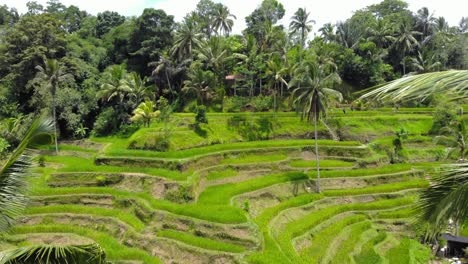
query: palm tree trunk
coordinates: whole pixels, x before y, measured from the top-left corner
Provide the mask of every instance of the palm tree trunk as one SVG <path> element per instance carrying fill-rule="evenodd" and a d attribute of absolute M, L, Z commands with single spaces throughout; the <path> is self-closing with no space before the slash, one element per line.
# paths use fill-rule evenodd
<path fill-rule="evenodd" d="M 315 143 L 315 149 L 316 161 L 317 175 L 316 192 L 319 193 L 320 193 L 320 167 L 319 160 L 318 145 L 317 120 L 318 116 L 317 109 L 315 109 L 314 121 L 314 125 Z M 315 105 L 315 108 L 317 108 L 317 105 Z"/>
<path fill-rule="evenodd" d="M 59 152 L 58 147 L 57 130 L 56 110 L 55 105 L 55 94 L 52 98 L 53 115 L 54 123 L 54 138 L 56 154 L 60 153 Z"/>
<path fill-rule="evenodd" d="M 277 99 L 276 82 L 274 86 L 274 92 L 273 90 L 274 96 L 274 117 L 276 120 L 277 116 Z"/>

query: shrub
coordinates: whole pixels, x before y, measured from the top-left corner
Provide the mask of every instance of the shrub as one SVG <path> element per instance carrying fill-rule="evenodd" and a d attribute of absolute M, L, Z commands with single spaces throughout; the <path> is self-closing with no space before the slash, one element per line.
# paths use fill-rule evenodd
<path fill-rule="evenodd" d="M 115 110 L 113 108 L 109 107 L 109 108 L 104 109 L 98 116 L 94 124 L 93 134 L 96 136 L 105 136 L 113 133 L 118 129 L 118 125 L 119 125 Z"/>
<path fill-rule="evenodd" d="M 431 134 L 439 134 L 440 130 L 444 127 L 448 126 L 449 125 L 451 121 L 455 120 L 457 117 L 457 108 L 455 104 L 441 104 L 436 108 L 434 113 L 433 116 L 433 121 L 432 126 L 429 132 Z"/>
<path fill-rule="evenodd" d="M 260 96 L 253 97 L 251 100 L 251 105 L 258 111 L 268 111 L 272 106 L 272 98 L 269 96 L 264 96 L 260 95 Z"/>
<path fill-rule="evenodd" d="M 223 112 L 240 112 L 243 107 L 248 103 L 248 98 L 241 97 L 237 96 L 232 96 L 234 97 L 225 97 L 223 101 Z"/>
<path fill-rule="evenodd" d="M 201 123 L 208 124 L 208 120 L 206 116 L 206 107 L 202 105 L 200 106 L 198 106 L 196 110 L 195 123 L 196 125 Z"/>

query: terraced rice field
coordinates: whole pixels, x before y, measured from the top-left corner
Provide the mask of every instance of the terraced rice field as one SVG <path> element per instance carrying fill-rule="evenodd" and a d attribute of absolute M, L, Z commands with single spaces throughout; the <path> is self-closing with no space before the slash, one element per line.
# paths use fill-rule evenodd
<path fill-rule="evenodd" d="M 62 144 L 60 155 L 56 156 L 47 150 L 43 151 L 45 166 L 38 169 L 38 176 L 31 180 L 32 199 L 25 215 L 0 244 L 0 248 L 35 243 L 86 244 L 95 241 L 104 248 L 110 260 L 116 263 L 400 263 L 428 262 L 430 252 L 417 242 L 411 227 L 412 206 L 416 200 L 418 190 L 429 186 L 428 173 L 435 163 L 437 146 L 433 146 L 430 138 L 408 143 L 409 162 L 404 164 L 390 164 L 385 154 L 379 149 L 391 135 L 395 121 L 407 125 L 412 137 L 420 137 L 430 129 L 431 119 L 427 113 L 401 113 L 396 115 L 387 110 L 376 115 L 338 116 L 349 128 L 344 132 L 356 135 L 344 141 L 319 140 L 319 154 L 321 161 L 321 193 L 315 193 L 316 177 L 313 139 L 303 139 L 311 131 L 309 127 L 292 114 L 280 115 L 277 122 L 286 124 L 274 131 L 269 140 L 246 142 L 232 131 L 224 137 L 215 131 L 206 138 L 196 138 L 197 134 L 183 126 L 175 130 L 174 143 L 193 137 L 181 147 L 165 152 L 127 148 L 131 141 L 158 132 L 157 123 L 151 129 L 141 129 L 129 138 L 102 138 Z M 224 131 L 228 115 L 213 114 L 208 116 L 210 124 L 208 129 Z M 178 114 L 175 118 L 180 123 L 188 122 L 194 117 Z M 425 156 L 412 155 L 411 150 L 424 149 Z M 321 134 L 326 137 L 326 131 L 321 127 Z M 219 141 L 208 142 L 216 136 Z"/>

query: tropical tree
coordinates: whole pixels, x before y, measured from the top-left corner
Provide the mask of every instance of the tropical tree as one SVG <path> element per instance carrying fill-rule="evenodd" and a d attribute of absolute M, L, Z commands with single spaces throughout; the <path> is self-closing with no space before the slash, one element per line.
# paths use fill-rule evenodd
<path fill-rule="evenodd" d="M 421 47 L 416 37 L 422 34 L 421 32 L 413 30 L 412 25 L 408 21 L 404 20 L 400 23 L 398 32 L 397 33 L 397 37 L 394 43 L 395 47 L 400 51 L 403 57 L 402 60 L 403 71 L 403 75 L 406 74 L 406 61 L 404 57 L 414 50 L 417 47 Z"/>
<path fill-rule="evenodd" d="M 218 34 L 222 33 L 223 31 L 224 35 L 229 35 L 229 34 L 232 30 L 233 24 L 234 26 L 234 20 L 231 18 L 237 19 L 236 16 L 230 13 L 229 8 L 221 4 L 218 4 L 215 6 L 213 22 L 213 27 Z"/>
<path fill-rule="evenodd" d="M 61 82 L 68 78 L 72 78 L 72 75 L 65 72 L 65 67 L 55 59 L 49 59 L 44 57 L 43 64 L 44 62 L 44 67 L 40 65 L 36 66 L 37 73 L 35 79 L 36 80 L 43 83 L 42 87 L 48 90 L 52 98 L 52 109 L 54 124 L 54 134 L 55 148 L 57 154 L 58 152 L 58 143 L 57 128 L 56 105 L 56 93 L 59 86 Z"/>
<path fill-rule="evenodd" d="M 416 18 L 416 26 L 418 26 L 421 30 L 423 37 L 428 37 L 431 33 L 436 19 L 434 18 L 433 13 L 431 14 L 426 6 L 417 11 Z"/>
<path fill-rule="evenodd" d="M 153 86 L 149 86 L 145 84 L 147 84 L 147 78 L 146 76 L 142 79 L 140 75 L 135 72 L 131 72 L 127 77 L 126 84 L 131 90 L 131 94 L 135 99 L 135 103 L 138 104 L 143 101 L 146 100 L 150 99 L 154 99 Z"/>
<path fill-rule="evenodd" d="M 304 48 L 305 46 L 305 41 L 307 37 L 307 35 L 312 29 L 312 24 L 315 24 L 315 20 L 309 19 L 309 17 L 310 13 L 306 11 L 306 8 L 299 8 L 291 18 L 292 21 L 291 21 L 289 26 L 292 34 L 298 33 L 299 31 L 301 38 L 301 47 Z"/>
<path fill-rule="evenodd" d="M 0 168 L 0 233 L 4 233 L 13 224 L 16 217 L 20 215 L 27 202 L 27 197 L 25 196 L 26 178 L 32 174 L 29 170 L 32 165 L 32 158 L 30 153 L 24 154 L 27 149 L 35 146 L 40 143 L 45 143 L 44 139 L 49 138 L 53 131 L 54 121 L 49 119 L 36 119 L 31 125 L 29 129 L 16 149 L 13 151 L 8 160 L 5 161 Z"/>
<path fill-rule="evenodd" d="M 340 22 L 338 23 L 337 24 L 337 39 L 339 43 L 343 46 L 347 48 L 356 49 L 358 45 L 363 34 L 358 28 L 351 25 L 351 23 L 347 22 Z"/>
<path fill-rule="evenodd" d="M 337 66 L 330 60 L 326 63 L 319 64 L 315 60 L 309 59 L 300 64 L 294 73 L 293 78 L 289 84 L 289 87 L 293 87 L 292 97 L 297 108 L 302 110 L 302 118 L 308 121 L 313 121 L 314 125 L 315 147 L 317 177 L 316 192 L 320 192 L 320 170 L 318 146 L 317 121 L 326 114 L 328 103 L 331 99 L 335 99 L 341 102 L 342 98 L 341 93 L 333 89 L 334 85 L 342 81 L 337 73 Z"/>
<path fill-rule="evenodd" d="M 164 81 L 167 87 L 166 91 L 162 90 L 162 85 L 157 85 L 160 87 L 159 95 L 162 95 L 163 93 L 167 93 L 173 96 L 177 95 L 176 85 L 178 80 L 182 79 L 180 77 L 184 74 L 189 64 L 190 66 L 191 59 L 187 59 L 177 63 L 170 58 L 166 55 L 161 55 L 158 61 L 153 62 L 149 63 L 149 66 L 155 67 L 151 74 L 151 79 L 156 81 L 160 84 L 164 84 Z"/>
<path fill-rule="evenodd" d="M 278 88 L 278 84 L 280 84 L 282 88 L 284 83 L 284 85 L 288 86 L 288 84 L 284 78 L 287 73 L 289 69 L 287 67 L 283 67 L 283 64 L 281 60 L 277 56 L 273 56 L 271 60 L 267 61 L 267 68 L 265 73 L 266 75 L 270 80 L 270 84 L 273 88 L 274 110 L 275 116 L 276 118 L 277 110 L 277 104 Z"/>
<path fill-rule="evenodd" d="M 175 35 L 173 47 L 171 50 L 171 55 L 179 59 L 179 60 L 183 60 L 188 58 L 192 58 L 193 50 L 199 48 L 203 34 L 199 32 L 199 30 L 194 23 L 186 20 L 184 23 L 182 23 L 176 32 Z"/>
<path fill-rule="evenodd" d="M 432 179 L 432 182 L 430 187 L 422 191 L 418 204 L 418 208 L 420 208 L 419 219 L 424 223 L 429 223 L 426 233 L 426 240 L 432 242 L 435 237 L 445 230 L 450 219 L 457 225 L 468 219 L 468 209 L 466 205 L 468 204 L 468 163 L 463 163 L 459 164 L 454 164 L 443 166 L 439 175 Z"/>
<path fill-rule="evenodd" d="M 154 111 L 155 107 L 155 103 L 152 101 L 145 101 L 140 104 L 133 112 L 133 117 L 130 119 L 134 122 L 141 122 L 147 127 L 151 126 L 150 125 L 151 119 L 158 117 L 160 113 L 160 111 Z"/>
<path fill-rule="evenodd" d="M 207 41 L 202 41 L 200 48 L 198 50 L 198 59 L 206 65 L 208 69 L 212 70 L 217 76 L 217 81 L 221 84 L 225 75 L 223 67 L 231 58 L 225 43 L 224 39 L 219 37 L 213 37 Z"/>
<path fill-rule="evenodd" d="M 336 41 L 336 38 L 334 25 L 333 25 L 330 23 L 326 23 L 319 29 L 319 33 L 320 32 L 323 39 L 326 43 L 328 43 Z"/>
<path fill-rule="evenodd" d="M 458 151 L 460 156 L 460 160 L 464 162 L 465 156 L 468 152 L 468 129 L 464 120 L 460 119 L 461 120 L 453 120 L 448 126 L 441 129 L 441 135 L 435 137 L 435 143 L 442 144 L 448 146 L 452 148 L 448 155 L 454 151 Z"/>
<path fill-rule="evenodd" d="M 118 100 L 121 104 L 127 96 L 128 98 L 132 93 L 132 89 L 128 84 L 127 73 L 123 65 L 112 65 L 104 72 L 103 81 L 101 85 L 101 90 L 97 94 L 97 98 L 98 98 L 105 102 L 111 102 L 114 98 Z"/>
<path fill-rule="evenodd" d="M 437 60 L 435 55 L 430 56 L 428 51 L 423 51 L 422 54 L 419 50 L 417 55 L 416 57 L 412 57 L 410 58 L 412 67 L 419 73 L 423 73 L 432 71 L 436 70 L 442 66 L 441 62 Z"/>
<path fill-rule="evenodd" d="M 207 103 L 214 97 L 215 93 L 212 87 L 214 80 L 214 73 L 210 71 L 205 71 L 201 68 L 200 63 L 196 63 L 192 64 L 190 71 L 188 73 L 188 80 L 184 81 L 184 86 L 181 90 L 187 94 L 195 93 L 198 103 L 203 105 Z"/>
<path fill-rule="evenodd" d="M 368 32 L 369 36 L 368 40 L 373 41 L 378 47 L 382 48 L 386 48 L 392 45 L 393 43 L 396 39 L 393 35 L 394 35 L 394 33 L 393 29 L 389 23 L 383 19 L 377 19 L 375 24 L 372 26 L 368 28 Z"/>

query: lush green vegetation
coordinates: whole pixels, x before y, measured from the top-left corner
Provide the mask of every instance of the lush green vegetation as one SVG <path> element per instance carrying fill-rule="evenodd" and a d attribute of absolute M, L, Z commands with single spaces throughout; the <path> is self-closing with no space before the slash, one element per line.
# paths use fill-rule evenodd
<path fill-rule="evenodd" d="M 440 170 L 440 165 L 464 160 L 468 154 L 467 113 L 468 18 L 463 18 L 458 26 L 450 26 L 443 17 L 436 18 L 424 7 L 413 14 L 403 0 L 386 0 L 355 11 L 352 16 L 334 24 L 317 25 L 319 34 L 313 34 L 313 13 L 302 7 L 295 11 L 288 28 L 281 25 L 286 11 L 280 0 L 264 0 L 245 18 L 246 27 L 242 32 L 232 32 L 236 18 L 225 4 L 202 0 L 179 22 L 163 10 L 147 8 L 133 18 L 109 11 L 93 14 L 52 0 L 44 5 L 29 1 L 25 15 L 6 5 L 0 6 L 0 254 L 5 250 L 52 256 L 51 252 L 87 248 L 115 263 L 428 263 L 432 257 L 428 246 L 419 242 L 423 236 L 429 241 L 447 227 L 448 218 L 459 224 L 462 236 L 467 233 L 466 206 L 466 162 Z M 51 120 L 43 124 L 36 121 L 38 115 L 51 116 Z M 34 153 L 26 150 L 33 143 L 43 144 Z M 440 91 L 451 91 L 451 102 Z"/>

